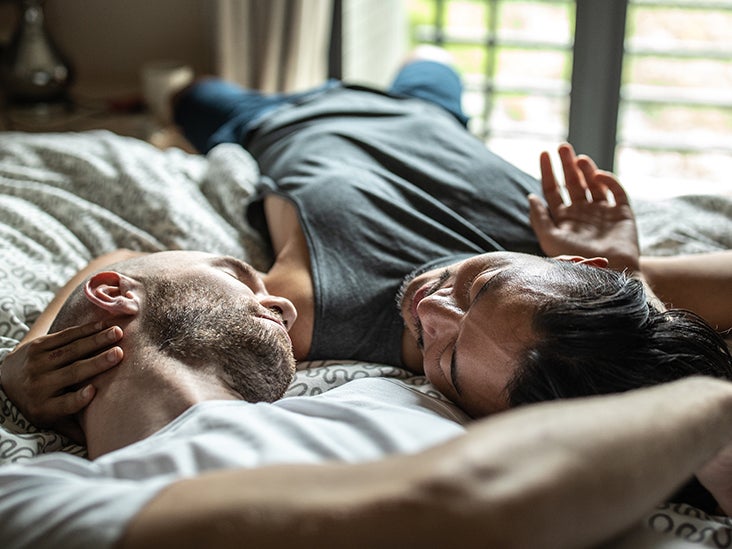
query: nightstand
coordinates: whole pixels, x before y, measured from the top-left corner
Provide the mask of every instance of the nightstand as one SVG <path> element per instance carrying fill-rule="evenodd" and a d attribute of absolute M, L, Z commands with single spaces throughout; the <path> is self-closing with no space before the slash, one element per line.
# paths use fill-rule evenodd
<path fill-rule="evenodd" d="M 102 129 L 108 130 L 120 135 L 132 137 L 147 141 L 160 148 L 177 147 L 192 153 L 196 152 L 174 126 L 163 127 L 145 110 L 141 106 L 141 102 L 131 95 L 131 99 L 124 101 L 119 100 L 115 101 L 87 99 L 76 101 L 71 109 L 61 105 L 42 105 L 31 107 L 19 107 L 0 105 L 0 131 L 45 132 L 78 132 Z"/>

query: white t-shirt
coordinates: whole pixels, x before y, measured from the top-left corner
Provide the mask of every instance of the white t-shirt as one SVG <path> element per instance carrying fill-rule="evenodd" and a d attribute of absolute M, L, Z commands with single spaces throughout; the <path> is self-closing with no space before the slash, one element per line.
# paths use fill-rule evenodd
<path fill-rule="evenodd" d="M 393 379 L 373 378 L 353 381 L 319 396 L 286 398 L 272 404 L 235 401 L 210 401 L 197 404 L 152 436 L 92 461 L 61 453 L 40 456 L 22 464 L 0 466 L 0 546 L 6 549 L 23 547 L 44 548 L 99 548 L 111 546 L 122 534 L 128 521 L 163 488 L 177 479 L 209 470 L 288 463 L 317 463 L 327 460 L 358 462 L 378 459 L 389 454 L 415 452 L 461 434 L 467 417 L 454 406 L 430 397 Z"/>

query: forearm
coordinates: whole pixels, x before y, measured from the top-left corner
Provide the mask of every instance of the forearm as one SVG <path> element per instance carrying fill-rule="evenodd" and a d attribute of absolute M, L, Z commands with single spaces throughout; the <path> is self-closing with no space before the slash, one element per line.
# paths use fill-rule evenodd
<path fill-rule="evenodd" d="M 645 256 L 641 258 L 641 270 L 648 282 L 660 299 L 670 306 L 692 310 L 701 316 L 721 332 L 732 328 L 732 251 L 723 251 L 710 253 L 664 257 L 653 257 Z"/>
<path fill-rule="evenodd" d="M 465 436 L 416 456 L 403 456 L 361 465 L 283 466 L 252 470 L 227 470 L 183 481 L 170 486 L 139 513 L 128 528 L 121 547 L 138 547 L 163 538 L 173 547 L 254 545 L 277 547 L 297 542 L 298 546 L 401 546 L 408 545 L 480 547 L 584 547 L 600 542 L 630 526 L 705 463 L 728 440 L 732 431 L 732 390 L 725 382 L 694 379 L 624 395 L 535 405 L 477 422 Z"/>

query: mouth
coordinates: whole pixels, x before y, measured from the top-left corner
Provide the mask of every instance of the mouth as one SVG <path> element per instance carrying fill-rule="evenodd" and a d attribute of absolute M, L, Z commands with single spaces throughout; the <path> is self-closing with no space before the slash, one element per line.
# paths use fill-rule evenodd
<path fill-rule="evenodd" d="M 291 345 L 293 345 L 287 328 L 282 320 L 275 318 L 277 317 L 261 314 L 256 316 L 265 320 L 270 321 L 277 325 L 277 327 L 283 331 Z"/>

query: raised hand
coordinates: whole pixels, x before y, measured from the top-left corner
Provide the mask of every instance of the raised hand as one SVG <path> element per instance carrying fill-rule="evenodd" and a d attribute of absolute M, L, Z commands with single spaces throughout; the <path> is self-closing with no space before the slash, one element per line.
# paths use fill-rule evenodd
<path fill-rule="evenodd" d="M 545 151 L 540 157 L 543 193 L 546 203 L 534 195 L 530 195 L 530 220 L 543 251 L 550 256 L 569 254 L 590 257 L 602 256 L 608 259 L 609 267 L 618 270 L 638 271 L 640 254 L 636 222 L 625 191 L 613 174 L 599 169 L 589 157 L 582 155 L 577 158 L 570 144 L 563 144 L 558 148 L 563 170 L 568 201 L 565 202 L 553 171 L 549 155 Z"/>
<path fill-rule="evenodd" d="M 55 333 L 42 336 L 20 344 L 6 356 L 0 367 L 0 379 L 3 389 L 8 397 L 28 420 L 38 427 L 53 429 L 79 443 L 84 441 L 83 433 L 74 416 L 93 400 L 95 390 L 88 380 L 120 363 L 123 355 L 122 349 L 114 344 L 122 338 L 122 331 L 118 326 L 104 327 L 99 321 L 66 329 Z"/>

